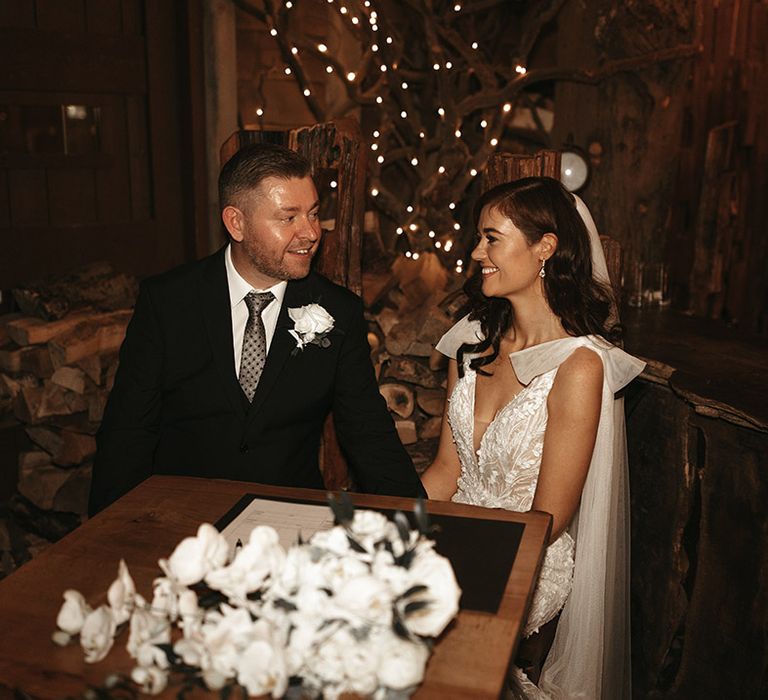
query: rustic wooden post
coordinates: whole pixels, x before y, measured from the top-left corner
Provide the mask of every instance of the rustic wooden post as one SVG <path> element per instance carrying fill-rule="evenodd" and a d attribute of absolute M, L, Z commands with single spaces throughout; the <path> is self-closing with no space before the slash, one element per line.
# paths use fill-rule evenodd
<path fill-rule="evenodd" d="M 526 177 L 543 176 L 559 179 L 560 173 L 560 151 L 541 151 L 534 155 L 522 155 L 506 153 L 497 153 L 489 158 L 483 175 L 482 188 L 485 191 L 497 185 Z"/>

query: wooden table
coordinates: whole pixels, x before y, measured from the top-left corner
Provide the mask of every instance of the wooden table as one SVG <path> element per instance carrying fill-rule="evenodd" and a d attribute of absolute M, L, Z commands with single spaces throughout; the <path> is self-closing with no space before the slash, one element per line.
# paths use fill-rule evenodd
<path fill-rule="evenodd" d="M 109 672 L 129 673 L 134 664 L 125 651 L 127 632 L 122 632 L 106 659 L 96 664 L 86 664 L 78 643 L 61 649 L 50 640 L 64 589 L 78 589 L 93 607 L 106 601 L 106 590 L 116 575 L 119 558 L 125 558 L 139 592 L 151 598 L 151 581 L 161 573 L 156 560 L 168 556 L 183 537 L 194 534 L 200 522 L 216 522 L 244 493 L 325 501 L 325 492 L 261 486 L 249 483 L 176 477 L 154 476 L 28 563 L 0 583 L 0 699 L 11 698 L 16 687 L 35 698 L 58 698 L 81 695 L 87 684 L 100 686 Z M 525 524 L 520 546 L 496 614 L 462 610 L 437 644 L 427 667 L 426 678 L 415 697 L 424 700 L 430 698 L 497 698 L 514 653 L 550 528 L 550 517 L 542 513 L 519 514 L 448 503 L 428 502 L 429 513 L 521 522 Z M 411 499 L 351 494 L 355 505 L 412 510 Z M 172 687 L 164 697 L 176 697 Z"/>

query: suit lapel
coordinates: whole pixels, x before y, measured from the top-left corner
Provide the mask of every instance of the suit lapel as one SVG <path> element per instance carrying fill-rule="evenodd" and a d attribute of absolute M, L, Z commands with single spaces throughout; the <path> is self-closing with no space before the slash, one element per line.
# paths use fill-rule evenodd
<path fill-rule="evenodd" d="M 257 416 L 263 414 L 260 410 L 278 378 L 288 358 L 296 345 L 295 339 L 290 335 L 289 330 L 293 328 L 293 323 L 288 314 L 288 309 L 311 303 L 310 280 L 306 279 L 297 281 L 289 281 L 285 294 L 263 372 L 256 390 L 248 415 L 248 422 L 251 427 Z"/>
<path fill-rule="evenodd" d="M 223 388 L 236 411 L 244 413 L 244 397 L 235 373 L 232 330 L 231 309 L 224 257 L 224 248 L 209 259 L 207 268 L 203 271 L 203 283 L 199 288 L 199 305 L 204 321 L 205 328 L 213 354 L 215 367 L 221 378 Z"/>

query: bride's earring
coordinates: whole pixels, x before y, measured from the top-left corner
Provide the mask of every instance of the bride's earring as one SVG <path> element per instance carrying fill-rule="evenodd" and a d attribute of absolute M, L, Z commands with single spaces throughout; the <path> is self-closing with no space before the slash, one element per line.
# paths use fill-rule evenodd
<path fill-rule="evenodd" d="M 546 275 L 545 266 L 546 261 L 543 259 L 541 259 L 541 267 L 539 271 L 539 277 L 543 279 Z"/>

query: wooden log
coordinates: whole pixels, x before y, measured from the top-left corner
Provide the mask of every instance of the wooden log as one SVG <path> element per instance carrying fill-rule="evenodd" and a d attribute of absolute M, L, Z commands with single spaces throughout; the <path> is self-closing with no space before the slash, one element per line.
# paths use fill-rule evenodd
<path fill-rule="evenodd" d="M 483 175 L 482 189 L 485 191 L 497 185 L 526 177 L 539 176 L 545 176 L 560 179 L 560 151 L 541 151 L 531 156 L 506 153 L 498 153 L 490 156 Z"/>
<path fill-rule="evenodd" d="M 94 423 L 100 423 L 103 417 L 109 393 L 108 391 L 98 389 L 88 395 L 88 420 Z"/>
<path fill-rule="evenodd" d="M 379 386 L 379 391 L 386 401 L 388 409 L 392 412 L 403 418 L 408 418 L 413 412 L 415 403 L 414 400 L 413 391 L 408 387 L 402 384 L 394 383 L 386 383 Z"/>
<path fill-rule="evenodd" d="M 121 273 L 114 273 L 109 263 L 97 262 L 68 275 L 44 280 L 13 290 L 13 295 L 21 310 L 28 315 L 48 320 L 62 319 L 74 309 L 90 307 L 103 311 L 132 308 L 139 288 L 135 277 Z"/>
<path fill-rule="evenodd" d="M 53 383 L 79 394 L 85 393 L 86 387 L 86 376 L 82 369 L 76 367 L 62 366 L 57 369 L 50 378 Z"/>
<path fill-rule="evenodd" d="M 78 324 L 87 320 L 97 320 L 101 317 L 109 317 L 111 314 L 98 313 L 91 310 L 85 310 L 72 313 L 59 320 L 48 322 L 35 317 L 23 316 L 7 323 L 7 331 L 12 340 L 20 346 L 33 345 L 45 343 L 56 336 L 73 328 Z"/>
<path fill-rule="evenodd" d="M 387 366 L 384 373 L 385 377 L 418 385 L 427 388 L 438 389 L 441 385 L 441 381 L 428 367 L 416 360 L 408 357 L 392 357 Z"/>
<path fill-rule="evenodd" d="M 9 313 L 0 315 L 0 348 L 10 342 L 10 336 L 7 331 L 7 324 L 12 321 L 16 320 L 23 317 L 23 314 L 15 312 L 16 313 Z"/>
<path fill-rule="evenodd" d="M 84 395 L 73 392 L 49 381 L 45 381 L 37 412 L 37 418 L 40 419 L 50 416 L 66 416 L 88 410 L 88 398 Z"/>
<path fill-rule="evenodd" d="M 13 412 L 17 419 L 22 423 L 29 425 L 39 423 L 40 420 L 38 414 L 44 390 L 42 386 L 21 386 L 13 402 Z"/>
<path fill-rule="evenodd" d="M 76 513 L 82 517 L 86 517 L 92 473 L 92 464 L 89 463 L 68 471 L 68 476 L 57 492 L 53 500 L 53 507 L 55 511 Z"/>
<path fill-rule="evenodd" d="M 431 416 L 442 416 L 444 410 L 446 395 L 444 390 L 440 389 L 427 389 L 419 388 L 417 391 L 417 404 L 424 412 Z"/>
<path fill-rule="evenodd" d="M 74 364 L 83 371 L 94 384 L 101 385 L 102 379 L 102 369 L 103 365 L 102 360 L 102 356 L 97 354 L 98 355 L 92 355 L 82 358 Z"/>
<path fill-rule="evenodd" d="M 119 311 L 102 318 L 98 322 L 88 321 L 82 322 L 67 332 L 60 334 L 50 341 L 48 345 L 53 363 L 56 368 L 74 363 L 91 355 L 117 351 L 122 343 L 127 326 L 133 311 Z"/>
<path fill-rule="evenodd" d="M 427 419 L 418 429 L 419 440 L 426 440 L 438 438 L 440 435 L 442 427 L 442 417 L 435 416 Z"/>
<path fill-rule="evenodd" d="M 49 510 L 53 508 L 55 496 L 69 477 L 69 472 L 53 465 L 48 454 L 44 452 L 33 451 L 22 453 L 19 458 L 18 492 L 39 508 L 43 510 Z"/>
<path fill-rule="evenodd" d="M 28 346 L 24 347 L 0 349 L 0 370 L 15 374 L 24 372 L 33 374 L 41 378 L 49 377 L 53 372 L 53 367 L 48 349 L 43 346 Z"/>
<path fill-rule="evenodd" d="M 54 431 L 47 427 L 41 426 L 28 426 L 24 430 L 34 444 L 41 448 L 51 456 L 55 453 L 61 450 L 63 441 L 58 432 Z"/>
<path fill-rule="evenodd" d="M 418 439 L 415 422 L 411 420 L 400 420 L 395 422 L 395 425 L 399 438 L 403 445 L 407 445 L 416 443 Z"/>
<path fill-rule="evenodd" d="M 68 430 L 63 430 L 60 434 L 61 442 L 58 448 L 52 455 L 54 464 L 65 467 L 79 465 L 94 456 L 96 451 L 96 442 L 93 436 L 80 433 Z"/>
<path fill-rule="evenodd" d="M 39 386 L 40 382 L 37 378 L 31 375 L 23 375 L 16 377 L 11 377 L 0 372 L 0 396 L 9 397 L 14 400 L 23 386 L 30 387 Z"/>

